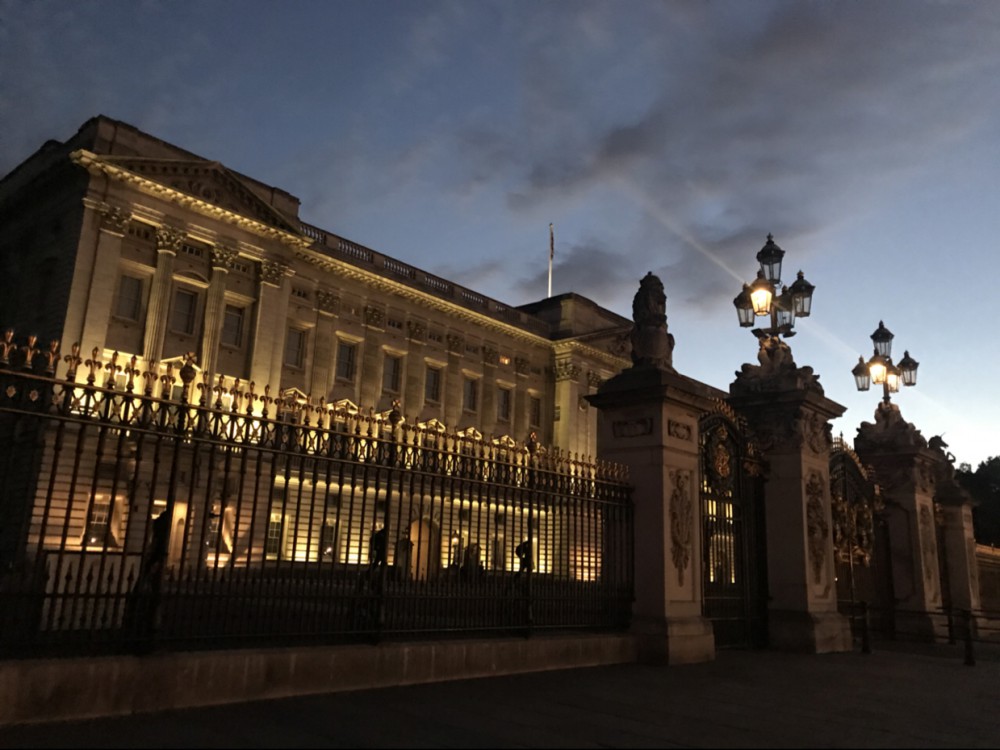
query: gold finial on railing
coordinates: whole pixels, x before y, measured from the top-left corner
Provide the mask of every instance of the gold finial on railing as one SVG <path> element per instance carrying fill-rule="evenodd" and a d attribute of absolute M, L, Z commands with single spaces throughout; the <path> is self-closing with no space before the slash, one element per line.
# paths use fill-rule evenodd
<path fill-rule="evenodd" d="M 119 357 L 119 352 L 115 349 L 110 359 L 104 368 L 109 373 L 105 382 L 105 387 L 115 388 L 116 384 L 116 375 L 122 371 L 122 367 L 116 363 Z"/>
<path fill-rule="evenodd" d="M 128 364 L 123 368 L 127 376 L 126 391 L 131 394 L 134 390 L 136 376 L 140 375 L 140 372 L 137 366 L 138 358 L 136 355 L 132 355 L 129 360 Z"/>
<path fill-rule="evenodd" d="M 67 365 L 67 371 L 64 378 L 69 381 L 75 380 L 76 375 L 79 365 L 83 362 L 79 355 L 80 349 L 80 342 L 76 342 L 72 345 L 70 354 L 66 355 L 63 360 Z"/>
<path fill-rule="evenodd" d="M 265 385 L 264 390 L 264 395 L 259 398 L 262 404 L 262 418 L 268 418 L 268 405 L 275 401 L 269 396 L 270 389 L 270 385 Z"/>
<path fill-rule="evenodd" d="M 45 374 L 51 377 L 55 375 L 56 366 L 59 360 L 59 356 L 60 340 L 54 339 L 49 342 L 49 349 L 41 354 L 45 359 L 45 366 L 44 370 Z"/>
<path fill-rule="evenodd" d="M 8 327 L 4 332 L 2 340 L 0 340 L 0 365 L 10 365 L 10 355 L 18 349 L 14 341 L 14 330 Z"/>
<path fill-rule="evenodd" d="M 38 336 L 30 335 L 27 340 L 26 346 L 22 347 L 22 352 L 24 356 L 24 361 L 22 365 L 22 369 L 29 371 L 33 369 L 34 359 L 38 352 L 39 351 L 36 346 Z"/>
<path fill-rule="evenodd" d="M 249 381 L 247 388 L 247 392 L 245 396 L 246 400 L 246 415 L 251 416 L 253 412 L 254 403 L 258 398 L 254 392 L 255 390 L 255 381 Z"/>
<path fill-rule="evenodd" d="M 89 368 L 90 372 L 87 378 L 87 383 L 92 386 L 96 380 L 96 372 L 103 367 L 100 359 L 98 356 L 100 351 L 98 347 L 93 347 L 91 357 L 83 363 Z"/>

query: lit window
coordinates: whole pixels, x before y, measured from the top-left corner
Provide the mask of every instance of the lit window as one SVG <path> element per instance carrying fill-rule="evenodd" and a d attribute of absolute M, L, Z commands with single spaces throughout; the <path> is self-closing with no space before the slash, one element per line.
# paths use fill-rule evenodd
<path fill-rule="evenodd" d="M 269 519 L 265 543 L 265 555 L 270 559 L 275 559 L 280 555 L 283 532 L 283 515 L 281 511 L 271 512 Z"/>
<path fill-rule="evenodd" d="M 385 358 L 383 374 L 383 390 L 392 393 L 399 393 L 402 373 L 402 358 L 397 356 L 387 354 Z"/>
<path fill-rule="evenodd" d="M 477 411 L 478 405 L 478 380 L 467 378 L 464 383 L 463 396 L 463 410 L 473 412 Z"/>
<path fill-rule="evenodd" d="M 509 422 L 511 414 L 511 390 L 504 388 L 499 388 L 497 394 L 497 421 Z"/>
<path fill-rule="evenodd" d="M 133 276 L 123 275 L 120 280 L 117 304 L 115 313 L 117 317 L 135 322 L 139 320 L 142 299 L 143 283 L 141 279 Z"/>
<path fill-rule="evenodd" d="M 179 289 L 175 291 L 173 307 L 170 322 L 171 331 L 188 335 L 192 335 L 195 330 L 198 297 L 197 293 L 184 289 Z"/>
<path fill-rule="evenodd" d="M 337 520 L 333 519 L 326 519 L 322 525 L 320 535 L 320 554 L 322 559 L 327 560 L 335 560 L 337 556 L 338 536 Z"/>
<path fill-rule="evenodd" d="M 289 328 L 286 337 L 284 362 L 288 366 L 301 369 L 304 365 L 306 352 L 307 338 L 307 332 L 301 329 Z"/>
<path fill-rule="evenodd" d="M 239 348 L 243 340 L 244 320 L 245 312 L 244 308 L 226 305 L 225 309 L 221 340 L 222 345 Z"/>
<path fill-rule="evenodd" d="M 340 380 L 350 382 L 354 381 L 356 369 L 357 349 L 357 345 L 348 342 L 340 341 L 338 348 L 336 370 L 336 377 Z"/>
<path fill-rule="evenodd" d="M 114 545 L 115 541 L 111 533 L 111 497 L 96 496 L 92 503 L 85 531 L 85 544 L 90 545 Z"/>
<path fill-rule="evenodd" d="M 441 398 L 441 384 L 442 372 L 439 368 L 427 367 L 425 383 L 425 400 L 432 403 L 439 403 Z"/>

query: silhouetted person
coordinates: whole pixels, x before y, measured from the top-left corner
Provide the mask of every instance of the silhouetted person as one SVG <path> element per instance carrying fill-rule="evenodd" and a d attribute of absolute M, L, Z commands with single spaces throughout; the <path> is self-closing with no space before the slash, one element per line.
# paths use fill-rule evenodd
<path fill-rule="evenodd" d="M 515 551 L 519 561 L 519 566 L 518 570 L 513 578 L 518 579 L 523 572 L 530 572 L 532 568 L 532 544 L 530 539 L 526 539 L 516 546 Z"/>
<path fill-rule="evenodd" d="M 387 534 L 385 526 L 373 533 L 370 540 L 369 559 L 369 573 L 377 568 L 386 564 L 387 558 Z"/>

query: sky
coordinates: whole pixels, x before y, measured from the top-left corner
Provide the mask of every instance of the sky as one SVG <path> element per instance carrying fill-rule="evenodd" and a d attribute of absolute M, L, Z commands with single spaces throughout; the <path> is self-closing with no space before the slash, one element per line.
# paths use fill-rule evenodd
<path fill-rule="evenodd" d="M 816 288 L 812 316 L 799 321 L 790 344 L 797 364 L 813 366 L 828 397 L 848 408 L 832 428 L 851 442 L 861 421 L 871 421 L 882 391 L 857 392 L 850 369 L 873 351 L 870 336 L 882 319 L 894 334 L 894 360 L 906 350 L 920 362 L 917 385 L 892 397 L 926 438 L 941 434 L 959 463 L 977 464 L 1000 453 L 1000 350 L 993 332 L 1000 309 L 1000 2 L 896 1 L 531 1 L 155 1 L 0 0 L 0 174 L 5 174 L 49 139 L 66 140 L 92 115 L 108 115 L 299 197 L 303 220 L 515 306 L 546 297 L 550 222 L 555 228 L 554 294 L 574 291 L 628 317 L 639 280 L 650 270 L 664 281 L 677 371 L 726 390 L 743 362 L 756 362 L 757 341 L 738 325 L 732 298 L 756 275 L 756 256 L 769 232 L 786 252 L 783 278 L 789 284 L 799 269 Z"/>

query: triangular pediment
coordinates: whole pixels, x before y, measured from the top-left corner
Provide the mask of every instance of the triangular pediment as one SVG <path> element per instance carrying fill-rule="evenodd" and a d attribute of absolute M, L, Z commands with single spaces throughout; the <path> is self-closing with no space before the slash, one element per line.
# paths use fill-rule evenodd
<path fill-rule="evenodd" d="M 103 156 L 102 160 L 183 193 L 197 199 L 285 231 L 298 233 L 299 229 L 291 224 L 281 213 L 262 200 L 243 184 L 239 177 L 220 163 L 196 159 L 184 160 L 126 156 Z"/>

